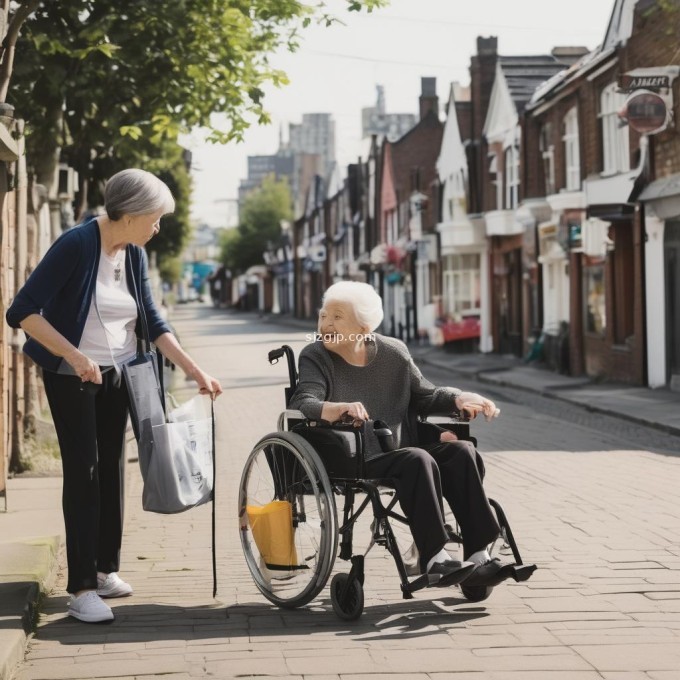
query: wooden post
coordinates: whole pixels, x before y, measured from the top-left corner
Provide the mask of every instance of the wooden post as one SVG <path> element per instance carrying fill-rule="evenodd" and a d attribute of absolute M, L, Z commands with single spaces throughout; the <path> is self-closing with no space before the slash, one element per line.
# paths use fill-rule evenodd
<path fill-rule="evenodd" d="M 10 429 L 10 386 L 9 376 L 11 333 L 9 328 L 4 321 L 4 316 L 13 286 L 10 282 L 10 269 L 9 262 L 11 251 L 9 245 L 9 225 L 7 203 L 7 177 L 5 172 L 0 172 L 0 314 L 2 314 L 2 324 L 0 330 L 0 496 L 5 499 L 4 508 L 7 509 L 6 486 L 9 457 Z"/>
<path fill-rule="evenodd" d="M 10 470 L 21 473 L 25 468 L 25 455 L 24 418 L 26 413 L 25 392 L 23 342 L 23 332 L 15 330 L 12 337 L 13 361 L 12 372 L 13 390 L 12 419 L 13 419 L 11 448 L 10 453 Z M 15 232 L 15 239 L 14 292 L 18 291 L 25 281 L 25 274 L 27 266 L 27 228 L 26 224 L 27 202 L 27 180 L 25 156 L 21 155 L 15 163 L 15 190 L 14 213 L 12 221 Z M 15 121 L 14 130 L 20 136 L 23 132 L 23 121 Z"/>

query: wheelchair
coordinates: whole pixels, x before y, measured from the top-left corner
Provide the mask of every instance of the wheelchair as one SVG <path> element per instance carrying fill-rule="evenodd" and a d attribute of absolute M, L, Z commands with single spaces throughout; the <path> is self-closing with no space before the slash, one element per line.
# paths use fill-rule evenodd
<path fill-rule="evenodd" d="M 256 586 L 266 599 L 280 607 L 290 609 L 307 605 L 323 590 L 332 572 L 337 556 L 351 564 L 349 572 L 334 574 L 329 587 L 333 610 L 343 620 L 355 620 L 364 609 L 364 558 L 375 544 L 385 547 L 393 558 L 398 572 L 403 599 L 411 599 L 416 591 L 437 585 L 438 575 L 410 575 L 392 521 L 408 529 L 408 519 L 394 510 L 398 499 L 389 479 L 367 479 L 363 474 L 365 427 L 309 421 L 299 412 L 288 408 L 279 416 L 278 430 L 261 438 L 248 456 L 240 482 L 238 503 L 240 538 L 246 562 Z M 489 499 L 501 529 L 501 535 L 489 552 L 500 543 L 513 554 L 512 579 L 525 582 L 537 567 L 523 563 L 506 515 L 496 501 Z M 287 408 L 298 382 L 295 357 L 288 344 L 269 352 L 268 360 L 273 365 L 286 356 L 291 386 L 284 388 Z M 469 432 L 469 422 L 448 420 L 441 422 L 422 421 L 423 432 L 451 430 L 461 439 L 476 442 Z M 360 517 L 370 506 L 373 516 L 368 547 L 363 553 L 354 551 L 354 530 Z M 494 589 L 490 586 L 467 586 L 460 584 L 462 595 L 471 603 L 486 600 Z M 375 421 L 376 434 L 381 441 L 392 434 L 381 421 Z M 461 531 L 448 525 L 450 542 L 462 543 Z M 338 520 L 337 498 L 342 501 L 342 522 Z"/>

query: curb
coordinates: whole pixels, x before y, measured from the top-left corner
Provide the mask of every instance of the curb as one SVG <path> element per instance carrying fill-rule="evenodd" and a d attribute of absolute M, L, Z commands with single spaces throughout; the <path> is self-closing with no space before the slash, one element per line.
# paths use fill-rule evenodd
<path fill-rule="evenodd" d="M 0 560 L 0 590 L 3 594 L 0 604 L 0 680 L 11 680 L 19 664 L 23 662 L 29 637 L 35 629 L 43 597 L 52 587 L 55 581 L 59 550 L 61 545 L 61 536 L 55 535 L 11 543 L 2 544 L 2 556 Z"/>
<path fill-rule="evenodd" d="M 659 431 L 680 438 L 680 428 L 674 426 L 611 409 L 572 399 L 562 396 L 559 389 L 533 389 L 524 385 L 500 379 L 491 379 L 485 376 L 483 370 L 476 375 L 477 380 L 485 384 L 507 387 L 537 394 L 543 397 L 565 402 L 591 413 L 599 414 L 617 418 Z"/>
<path fill-rule="evenodd" d="M 415 358 L 423 363 L 440 368 L 472 378 L 481 383 L 515 389 L 571 404 L 588 412 L 614 417 L 659 431 L 673 436 L 680 437 L 680 428 L 656 421 L 629 414 L 566 397 L 560 394 L 560 388 L 536 388 L 515 382 L 496 377 L 492 378 L 485 374 L 496 374 L 510 368 L 472 369 L 468 371 L 462 371 L 452 366 L 448 366 L 435 360 L 433 361 L 424 355 Z"/>

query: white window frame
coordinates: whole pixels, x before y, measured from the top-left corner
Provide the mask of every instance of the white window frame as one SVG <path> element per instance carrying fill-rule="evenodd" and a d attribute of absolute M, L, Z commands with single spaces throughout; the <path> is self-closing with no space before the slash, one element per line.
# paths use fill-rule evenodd
<path fill-rule="evenodd" d="M 478 252 L 469 254 L 451 255 L 446 256 L 443 274 L 445 312 L 449 317 L 458 320 L 465 314 L 476 314 L 480 313 L 481 295 L 481 256 Z"/>
<path fill-rule="evenodd" d="M 563 118 L 564 132 L 563 139 L 565 151 L 565 187 L 567 191 L 579 191 L 581 188 L 581 176 L 578 119 L 577 109 L 574 105 Z"/>
<path fill-rule="evenodd" d="M 601 120 L 603 152 L 603 175 L 612 175 L 630 170 L 630 145 L 628 123 L 623 124 L 617 113 L 625 103 L 627 95 L 617 92 L 617 83 L 611 83 L 603 89 L 600 99 L 600 111 L 598 115 Z"/>
<path fill-rule="evenodd" d="M 519 153 L 517 147 L 513 145 L 505 149 L 505 175 L 506 179 L 505 184 L 505 209 L 514 209 L 518 206 L 519 200 Z"/>
<path fill-rule="evenodd" d="M 541 129 L 539 144 L 539 149 L 541 153 L 541 157 L 543 162 L 543 169 L 546 195 L 551 195 L 555 193 L 555 174 L 554 151 L 554 146 L 551 142 L 551 132 L 552 126 L 548 123 L 544 123 Z"/>

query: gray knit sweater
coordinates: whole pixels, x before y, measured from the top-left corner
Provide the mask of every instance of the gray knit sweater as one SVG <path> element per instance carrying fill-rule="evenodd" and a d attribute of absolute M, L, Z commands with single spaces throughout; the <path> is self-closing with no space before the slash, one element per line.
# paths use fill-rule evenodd
<path fill-rule="evenodd" d="M 416 445 L 416 415 L 450 414 L 456 410 L 455 399 L 461 390 L 445 387 L 436 387 L 423 377 L 404 343 L 397 339 L 375 334 L 375 342 L 368 345 L 368 364 L 360 367 L 349 364 L 337 354 L 326 349 L 320 341 L 306 346 L 299 355 L 299 383 L 289 407 L 300 410 L 308 419 L 320 420 L 323 402 L 362 402 L 371 419 L 384 421 L 395 435 L 395 448 Z M 369 459 L 381 453 L 380 445 L 370 426 L 366 442 L 366 458 Z"/>

